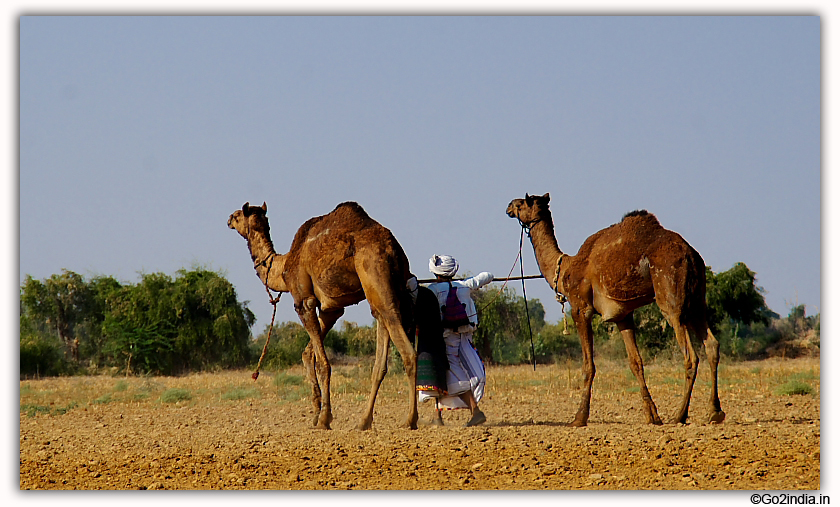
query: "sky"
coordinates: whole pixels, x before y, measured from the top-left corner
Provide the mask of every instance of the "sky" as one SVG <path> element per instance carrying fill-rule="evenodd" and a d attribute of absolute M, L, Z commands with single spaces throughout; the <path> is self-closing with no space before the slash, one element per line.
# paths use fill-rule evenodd
<path fill-rule="evenodd" d="M 805 304 L 808 315 L 821 311 L 820 18 L 816 16 L 570 17 L 561 16 L 439 17 L 416 16 L 304 17 L 71 17 L 25 16 L 20 18 L 19 277 L 45 278 L 66 268 L 88 278 L 103 275 L 136 284 L 141 274 L 202 267 L 223 272 L 258 318 L 255 335 L 269 323 L 272 307 L 253 269 L 244 239 L 226 226 L 227 217 L 246 202 L 266 205 L 277 252 L 285 253 L 298 227 L 311 217 L 326 214 L 343 201 L 356 201 L 398 238 L 419 278 L 429 278 L 428 259 L 433 254 L 455 255 L 465 275 L 488 271 L 501 278 L 511 270 L 519 252 L 520 226 L 503 213 L 510 199 L 549 192 L 559 248 L 573 255 L 588 236 L 616 222 L 628 211 L 647 208 L 665 227 L 681 234 L 717 273 L 743 261 L 755 274 L 771 310 L 786 316 L 794 304 Z M 562 314 L 545 280 L 527 281 L 526 294 L 543 302 L 548 322 L 556 322 Z M 348 309 L 344 319 L 365 325 L 373 321 L 364 301 Z M 297 320 L 289 295 L 278 306 L 278 321 Z M 538 273 L 532 247 L 526 242 L 523 254 L 526 275 Z M 521 293 L 521 282 L 508 284 Z"/>

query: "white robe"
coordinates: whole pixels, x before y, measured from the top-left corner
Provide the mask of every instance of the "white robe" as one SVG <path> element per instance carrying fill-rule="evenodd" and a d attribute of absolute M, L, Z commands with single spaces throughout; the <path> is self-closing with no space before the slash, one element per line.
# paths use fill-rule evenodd
<path fill-rule="evenodd" d="M 455 280 L 451 282 L 460 302 L 466 305 L 465 309 L 470 323 L 454 330 L 444 329 L 443 337 L 446 344 L 446 352 L 450 370 L 446 372 L 447 394 L 438 398 L 439 406 L 449 409 L 469 408 L 459 395 L 471 390 L 477 402 L 483 397 L 486 380 L 485 367 L 472 343 L 472 334 L 478 322 L 476 307 L 469 291 L 479 288 L 493 281 L 493 275 L 484 271 L 474 277 L 463 280 Z M 449 289 L 448 282 L 438 282 L 429 286 L 439 300 L 439 307 L 445 304 Z M 440 394 L 421 390 L 419 397 L 420 401 L 425 401 Z"/>

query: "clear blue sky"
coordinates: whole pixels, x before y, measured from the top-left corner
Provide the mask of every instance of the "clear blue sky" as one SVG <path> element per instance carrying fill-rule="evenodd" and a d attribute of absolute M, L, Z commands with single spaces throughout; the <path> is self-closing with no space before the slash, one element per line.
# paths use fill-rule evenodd
<path fill-rule="evenodd" d="M 489 271 L 505 277 L 517 255 L 521 228 L 503 212 L 510 199 L 550 191 L 558 243 L 572 255 L 589 235 L 620 220 L 626 211 L 644 208 L 656 214 L 663 225 L 681 234 L 717 273 L 743 261 L 755 272 L 771 309 L 784 316 L 797 301 L 811 314 L 821 310 L 821 19 L 815 17 L 384 17 L 20 17 L 19 96 L 19 277 L 45 278 L 66 268 L 88 277 L 102 274 L 136 284 L 140 273 L 167 272 L 199 265 L 224 272 L 258 317 L 257 334 L 270 321 L 271 307 L 252 266 L 244 240 L 226 226 L 227 216 L 246 202 L 267 204 L 275 247 L 284 254 L 297 228 L 310 217 L 327 213 L 342 201 L 355 200 L 398 237 L 418 277 L 428 277 L 427 258 L 438 252 L 456 256 L 465 272 Z M 528 281 L 528 297 L 540 298 L 552 323 L 562 315 L 546 282 Z M 348 310 L 345 319 L 365 324 L 372 322 L 366 301 Z M 289 295 L 278 305 L 278 320 L 297 320 Z M 526 241 L 525 272 L 537 273 L 533 252 Z"/>

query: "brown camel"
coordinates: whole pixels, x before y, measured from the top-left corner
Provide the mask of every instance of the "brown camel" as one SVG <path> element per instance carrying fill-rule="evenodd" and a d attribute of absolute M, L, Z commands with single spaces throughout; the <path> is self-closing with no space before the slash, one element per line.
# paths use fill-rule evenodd
<path fill-rule="evenodd" d="M 401 355 L 409 382 L 409 411 L 405 426 L 416 430 L 418 417 L 415 389 L 416 377 L 416 354 L 406 332 L 412 317 L 411 296 L 405 285 L 411 276 L 407 256 L 391 232 L 370 217 L 357 202 L 344 202 L 328 214 L 310 219 L 298 229 L 288 253 L 284 255 L 275 252 L 270 236 L 265 202 L 261 207 L 246 205 L 229 216 L 228 225 L 246 239 L 257 274 L 261 281 L 274 291 L 291 293 L 296 311 L 311 339 L 302 356 L 312 388 L 316 428 L 329 429 L 332 418 L 330 399 L 330 383 L 331 367 L 325 352 L 323 339 L 347 307 L 367 299 L 377 324 L 376 358 L 372 376 L 372 387 L 366 413 L 357 428 L 361 430 L 370 429 L 373 419 L 373 407 L 378 390 L 387 370 L 389 340 L 393 340 Z"/>
<path fill-rule="evenodd" d="M 583 352 L 583 369 L 585 384 L 580 405 L 572 426 L 586 426 L 589 417 L 591 392 L 594 375 L 592 316 L 598 312 L 604 321 L 616 322 L 625 344 L 631 368 L 639 384 L 647 422 L 655 424 L 663 424 L 645 383 L 643 363 L 636 344 L 633 311 L 655 301 L 675 331 L 677 342 L 684 355 L 685 385 L 682 403 L 673 422 L 685 423 L 688 415 L 689 401 L 697 373 L 699 359 L 690 340 L 703 341 L 712 375 L 712 386 L 710 422 L 719 423 L 725 419 L 718 396 L 717 375 L 719 356 L 719 344 L 707 326 L 705 297 L 706 285 L 704 260 L 679 234 L 662 227 L 654 215 L 644 211 L 629 212 L 621 221 L 588 237 L 575 256 L 565 255 L 558 247 L 549 206 L 550 195 L 541 196 L 529 196 L 511 201 L 507 208 L 507 215 L 518 220 L 529 233 L 541 272 L 554 291 L 566 297 L 571 305 L 571 314 L 579 333 Z"/>

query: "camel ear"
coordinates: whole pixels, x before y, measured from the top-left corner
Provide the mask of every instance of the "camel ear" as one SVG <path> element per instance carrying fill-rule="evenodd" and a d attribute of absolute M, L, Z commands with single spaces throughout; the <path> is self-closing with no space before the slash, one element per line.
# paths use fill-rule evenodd
<path fill-rule="evenodd" d="M 246 216 L 250 215 L 249 214 L 249 210 L 250 206 L 249 202 L 246 202 L 242 207 L 243 214 Z"/>
<path fill-rule="evenodd" d="M 550 196 L 548 192 L 541 197 L 547 202 L 551 201 L 550 200 Z"/>
<path fill-rule="evenodd" d="M 264 202 L 261 207 L 264 212 L 267 212 L 267 207 L 265 201 Z"/>

